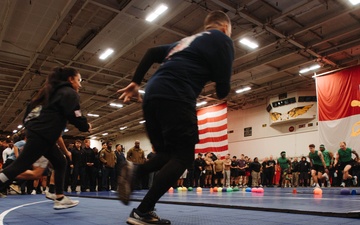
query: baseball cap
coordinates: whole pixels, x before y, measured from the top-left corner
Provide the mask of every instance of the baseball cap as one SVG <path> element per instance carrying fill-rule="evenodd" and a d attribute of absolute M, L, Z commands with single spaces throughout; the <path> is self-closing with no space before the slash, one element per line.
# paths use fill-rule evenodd
<path fill-rule="evenodd" d="M 322 144 L 318 147 L 322 148 L 325 148 L 324 144 Z"/>

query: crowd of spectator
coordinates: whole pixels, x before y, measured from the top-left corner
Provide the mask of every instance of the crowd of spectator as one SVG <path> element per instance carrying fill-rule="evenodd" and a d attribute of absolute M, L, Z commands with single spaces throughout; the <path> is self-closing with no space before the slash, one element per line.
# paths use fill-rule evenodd
<path fill-rule="evenodd" d="M 223 156 L 212 153 L 198 153 L 192 166 L 186 169 L 174 187 L 236 187 L 306 187 L 318 185 L 322 187 L 358 185 L 357 178 L 360 174 L 360 162 L 356 153 L 351 165 L 351 169 L 346 172 L 352 175 L 350 180 L 343 179 L 343 172 L 347 167 L 338 159 L 338 152 L 332 153 L 326 150 L 324 145 L 320 145 L 320 151 L 314 150 L 315 145 L 309 145 L 309 155 L 298 157 L 287 157 L 285 151 L 280 152 L 280 157 L 275 158 L 271 155 L 260 160 L 257 156 L 253 159 L 243 154 L 237 156 L 228 154 Z M 140 148 L 140 141 L 136 140 L 133 147 L 125 153 L 124 147 L 120 144 L 113 145 L 111 141 L 103 142 L 101 150 L 91 147 L 89 138 L 83 141 L 78 140 L 68 145 L 68 149 L 71 153 L 71 158 L 67 157 L 68 165 L 66 173 L 64 190 L 74 192 L 79 191 L 83 192 L 88 191 L 92 192 L 99 191 L 117 191 L 117 175 L 118 167 L 127 160 L 135 164 L 141 164 L 155 156 L 157 152 L 153 149 L 146 157 L 145 151 Z M 52 171 L 50 166 L 44 173 L 41 179 L 33 181 L 18 181 L 21 188 L 18 192 L 24 194 L 33 194 L 45 192 Z M 1 142 L 2 152 L 2 158 L 0 166 L 5 167 L 10 164 L 21 153 L 12 140 L 2 138 Z M 143 179 L 134 181 L 134 190 L 146 189 L 151 187 L 156 171 Z M 314 162 L 313 155 L 319 155 L 323 158 L 324 168 L 319 177 L 318 169 L 314 169 Z"/>

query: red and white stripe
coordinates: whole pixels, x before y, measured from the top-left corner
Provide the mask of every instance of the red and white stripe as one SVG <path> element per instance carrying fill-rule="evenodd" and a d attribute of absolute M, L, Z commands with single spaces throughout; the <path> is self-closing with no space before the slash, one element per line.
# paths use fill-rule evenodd
<path fill-rule="evenodd" d="M 320 143 L 325 144 L 327 149 L 334 152 L 335 150 L 339 149 L 339 142 L 344 141 L 346 142 L 348 147 L 357 149 L 360 144 L 360 70 L 360 66 L 355 66 L 325 76 L 317 77 L 316 80 L 318 103 L 319 115 L 319 133 Z"/>
<path fill-rule="evenodd" d="M 217 105 L 200 109 L 197 113 L 198 121 L 199 137 L 200 141 L 195 147 L 195 153 L 201 153 L 214 152 L 212 153 L 223 155 L 228 153 L 228 145 L 227 122 L 227 103 Z"/>

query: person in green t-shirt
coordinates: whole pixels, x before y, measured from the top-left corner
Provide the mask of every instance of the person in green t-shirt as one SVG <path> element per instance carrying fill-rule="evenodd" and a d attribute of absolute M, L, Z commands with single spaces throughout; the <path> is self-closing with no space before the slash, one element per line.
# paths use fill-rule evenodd
<path fill-rule="evenodd" d="M 286 152 L 284 151 L 282 151 L 280 155 L 282 156 L 278 158 L 278 162 L 280 166 L 281 170 L 280 177 L 279 186 L 283 187 L 285 186 L 286 176 L 289 173 L 291 173 L 291 162 L 286 156 Z"/>
<path fill-rule="evenodd" d="M 322 176 L 325 172 L 326 168 L 326 164 L 324 158 L 324 157 L 321 151 L 315 150 L 315 145 L 310 143 L 309 148 L 310 151 L 308 157 L 310 158 L 311 170 L 311 175 L 313 179 L 313 187 L 320 188 L 319 181 L 321 181 L 322 177 Z"/>
<path fill-rule="evenodd" d="M 340 148 L 337 155 L 336 160 L 340 163 L 339 170 L 342 171 L 343 175 L 342 182 L 340 186 L 345 187 L 346 184 L 345 183 L 346 180 L 351 179 L 355 187 L 357 184 L 357 177 L 349 174 L 349 171 L 352 167 L 355 162 L 352 158 L 352 154 L 354 154 L 356 157 L 356 161 L 358 161 L 359 157 L 359 156 L 355 150 L 346 147 L 346 143 L 343 141 L 344 142 L 340 142 Z"/>
<path fill-rule="evenodd" d="M 327 183 L 327 187 L 331 187 L 329 176 L 329 170 L 331 169 L 333 161 L 333 153 L 329 151 L 325 148 L 324 144 L 321 144 L 319 147 L 320 150 L 324 157 L 324 160 L 326 164 L 326 167 L 325 172 L 322 177 L 325 178 Z"/>

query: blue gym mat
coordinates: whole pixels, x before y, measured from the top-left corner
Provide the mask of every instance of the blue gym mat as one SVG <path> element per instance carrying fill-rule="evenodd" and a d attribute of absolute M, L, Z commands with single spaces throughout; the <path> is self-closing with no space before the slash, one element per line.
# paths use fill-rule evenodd
<path fill-rule="evenodd" d="M 324 188 L 322 196 L 314 195 L 311 188 L 298 188 L 295 195 L 292 188 L 265 188 L 264 194 L 245 192 L 241 190 L 237 192 L 216 192 L 210 193 L 209 189 L 205 189 L 200 193 L 193 191 L 174 191 L 174 193 L 166 193 L 160 200 L 156 207 L 159 216 L 171 220 L 174 225 L 214 225 L 263 224 L 271 225 L 286 224 L 313 224 L 317 225 L 324 224 L 330 225 L 341 224 L 360 224 L 360 195 L 340 195 L 340 188 Z M 98 192 L 66 193 L 72 198 L 80 200 L 80 204 L 74 208 L 62 210 L 54 210 L 52 201 L 45 199 L 44 195 L 10 195 L 6 198 L 0 199 L 0 225 L 24 224 L 28 225 L 63 224 L 79 225 L 92 224 L 102 225 L 113 224 L 126 224 L 126 220 L 132 208 L 137 206 L 146 193 L 146 190 L 133 192 L 132 201 L 129 206 L 122 205 L 117 199 L 117 194 L 112 192 Z M 360 189 L 356 189 L 359 194 Z"/>

